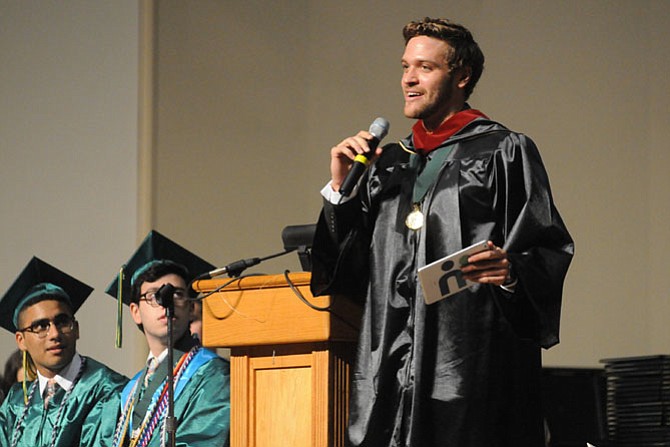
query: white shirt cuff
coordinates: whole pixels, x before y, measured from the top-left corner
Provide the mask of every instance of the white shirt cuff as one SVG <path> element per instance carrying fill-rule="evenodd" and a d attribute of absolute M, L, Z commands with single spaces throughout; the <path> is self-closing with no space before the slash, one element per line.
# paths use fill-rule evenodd
<path fill-rule="evenodd" d="M 333 180 L 331 180 L 322 188 L 321 193 L 322 197 L 329 202 L 336 205 L 340 204 L 345 203 L 353 198 L 357 195 L 358 186 L 355 187 L 352 192 L 348 197 L 341 195 L 338 191 L 334 191 L 331 185 Z"/>

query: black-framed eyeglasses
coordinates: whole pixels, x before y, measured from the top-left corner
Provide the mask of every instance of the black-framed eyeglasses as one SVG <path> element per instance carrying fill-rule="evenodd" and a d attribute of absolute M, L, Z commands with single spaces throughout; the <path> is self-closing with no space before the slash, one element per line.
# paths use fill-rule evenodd
<path fill-rule="evenodd" d="M 39 338 L 46 338 L 52 325 L 62 334 L 67 334 L 71 333 L 76 325 L 76 320 L 74 317 L 64 314 L 56 316 L 53 320 L 46 319 L 38 320 L 26 327 L 18 330 L 20 332 L 29 332 L 34 334 Z"/>
<path fill-rule="evenodd" d="M 159 288 L 154 290 L 149 290 L 145 293 L 141 294 L 139 300 L 147 302 L 150 306 L 155 307 L 161 307 L 158 301 L 158 292 Z M 188 297 L 185 289 L 181 288 L 174 288 L 173 296 L 174 304 L 177 305 L 183 305 L 188 301 Z"/>

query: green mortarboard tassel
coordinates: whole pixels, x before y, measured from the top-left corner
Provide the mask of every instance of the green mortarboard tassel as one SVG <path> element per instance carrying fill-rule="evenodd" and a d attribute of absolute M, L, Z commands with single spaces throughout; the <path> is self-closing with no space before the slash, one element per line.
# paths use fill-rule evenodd
<path fill-rule="evenodd" d="M 120 269 L 118 277 L 117 305 L 117 312 L 116 335 L 116 339 L 115 344 L 116 348 L 122 348 L 122 326 L 123 304 L 123 298 L 122 293 L 123 287 L 125 263 Z"/>
<path fill-rule="evenodd" d="M 22 386 L 24 398 L 24 401 L 25 405 L 28 405 L 28 397 L 27 386 L 28 378 L 27 373 L 29 370 L 27 355 L 27 351 L 23 351 L 22 356 L 22 365 L 24 373 L 24 379 L 22 382 Z"/>

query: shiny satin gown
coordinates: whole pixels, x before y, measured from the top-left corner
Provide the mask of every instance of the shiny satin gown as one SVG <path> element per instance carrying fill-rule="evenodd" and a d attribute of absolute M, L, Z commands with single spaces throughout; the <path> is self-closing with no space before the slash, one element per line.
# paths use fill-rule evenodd
<path fill-rule="evenodd" d="M 225 447 L 229 445 L 230 411 L 230 369 L 228 361 L 219 357 L 213 352 L 203 348 L 199 350 L 182 377 L 175 382 L 174 413 L 177 423 L 175 441 L 177 447 Z M 147 445 L 151 447 L 162 446 L 164 417 L 161 417 L 158 427 L 151 436 Z M 121 396 L 121 405 L 126 402 L 136 382 L 143 378 L 144 371 L 140 371 L 126 386 Z M 152 397 L 152 402 L 157 400 L 162 389 L 158 388 Z M 175 364 L 183 353 L 175 348 Z M 127 435 L 123 445 L 127 445 Z"/>
<path fill-rule="evenodd" d="M 368 171 L 355 198 L 340 205 L 324 204 L 313 246 L 312 290 L 315 295 L 343 293 L 361 301 L 365 307 L 351 387 L 349 429 L 350 445 L 360 447 L 542 447 L 544 443 L 540 395 L 541 349 L 557 344 L 563 283 L 574 250 L 573 242 L 553 202 L 547 175 L 535 144 L 528 138 L 484 117 L 471 122 L 427 156 L 410 155 L 400 144 L 389 144 Z M 487 238 L 508 251 L 518 282 L 513 294 L 498 287 L 480 284 L 436 303 L 426 306 L 416 269 Z M 451 152 L 442 163 L 437 177 L 420 205 L 427 219 L 419 231 L 408 230 L 404 220 L 412 209 L 412 190 L 417 175 L 432 156 L 450 147 Z M 401 143 L 412 152 L 411 136 Z"/>
<path fill-rule="evenodd" d="M 128 379 L 91 358 L 85 358 L 85 369 L 64 403 L 65 391 L 61 387 L 45 409 L 38 390 L 32 397 L 20 430 L 17 447 L 35 447 L 50 446 L 55 425 L 59 427 L 54 445 L 58 447 L 87 446 L 98 447 L 111 445 L 111 439 L 114 431 L 121 391 Z M 10 447 L 16 420 L 22 416 L 25 407 L 23 390 L 20 383 L 14 385 L 0 408 L 0 446 Z M 29 382 L 26 386 L 31 387 L 33 382 Z"/>

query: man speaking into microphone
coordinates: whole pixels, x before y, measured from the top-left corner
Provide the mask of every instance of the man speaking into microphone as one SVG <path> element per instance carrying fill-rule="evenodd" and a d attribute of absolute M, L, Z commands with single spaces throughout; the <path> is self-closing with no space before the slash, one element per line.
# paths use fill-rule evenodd
<path fill-rule="evenodd" d="M 415 121 L 407 139 L 377 147 L 381 136 L 365 130 L 345 139 L 331 149 L 331 181 L 322 191 L 324 202 L 312 249 L 312 291 L 315 295 L 345 294 L 365 305 L 351 387 L 348 435 L 350 445 L 360 447 L 539 447 L 545 445 L 540 397 L 541 349 L 557 344 L 563 282 L 573 254 L 573 242 L 553 202 L 547 175 L 537 148 L 530 137 L 511 131 L 466 103 L 483 72 L 484 56 L 467 28 L 444 19 L 428 18 L 405 25 L 401 83 L 405 116 Z M 470 286 L 446 298 L 425 295 L 417 271 L 481 241 L 484 249 L 466 258 L 458 275 Z M 352 190 L 342 188 L 361 156 L 373 161 Z"/>

